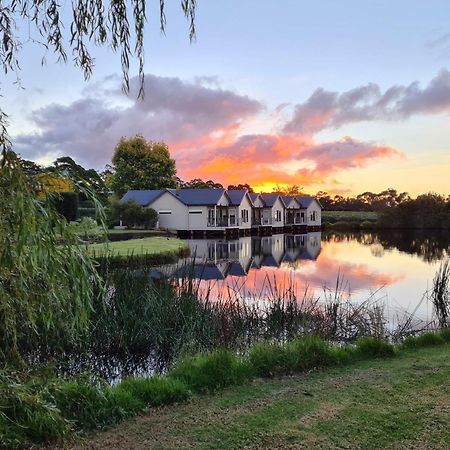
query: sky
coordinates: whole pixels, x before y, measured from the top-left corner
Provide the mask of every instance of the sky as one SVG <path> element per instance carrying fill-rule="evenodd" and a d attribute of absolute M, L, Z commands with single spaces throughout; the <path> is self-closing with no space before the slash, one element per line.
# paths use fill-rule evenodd
<path fill-rule="evenodd" d="M 415 195 L 426 192 L 450 194 L 450 8 L 447 0 L 345 1 L 263 0 L 198 0 L 196 19 L 197 40 L 191 44 L 188 37 L 188 26 L 177 1 L 168 2 L 166 36 L 159 32 L 157 1 L 149 2 L 147 29 L 145 33 L 145 99 L 137 99 L 137 65 L 133 63 L 130 71 L 131 90 L 128 96 L 121 92 L 120 58 L 108 48 L 95 48 L 96 63 L 93 76 L 86 82 L 81 72 L 71 64 L 56 64 L 54 55 L 29 42 L 24 45 L 21 54 L 20 88 L 11 76 L 4 78 L 1 86 L 1 106 L 8 114 L 14 150 L 26 158 L 46 165 L 61 155 L 69 155 L 84 166 L 99 169 L 110 163 L 114 148 L 121 136 L 130 137 L 140 133 L 149 140 L 166 142 L 177 165 L 178 176 L 185 180 L 200 178 L 228 184 L 248 183 L 258 190 L 270 191 L 274 186 L 299 185 L 310 194 L 322 190 L 335 194 L 352 195 L 366 191 L 379 192 L 389 187 Z M 45 54 L 46 64 L 40 65 Z"/>

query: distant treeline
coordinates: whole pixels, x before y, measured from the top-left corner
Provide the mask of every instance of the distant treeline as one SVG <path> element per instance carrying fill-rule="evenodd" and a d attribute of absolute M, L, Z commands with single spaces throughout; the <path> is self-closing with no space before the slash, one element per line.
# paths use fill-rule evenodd
<path fill-rule="evenodd" d="M 450 229 L 450 198 L 445 199 L 444 197 L 434 194 L 426 194 L 418 196 L 416 199 L 410 199 L 392 208 L 385 209 L 380 216 L 379 221 L 380 225 L 387 228 L 412 228 L 435 229 Z"/>
<path fill-rule="evenodd" d="M 411 198 L 407 192 L 398 193 L 394 188 L 389 188 L 379 193 L 365 192 L 353 197 L 345 197 L 338 195 L 331 196 L 326 192 L 320 191 L 315 195 L 320 201 L 324 210 L 335 211 L 383 211 L 389 208 L 395 207 L 411 200 Z"/>

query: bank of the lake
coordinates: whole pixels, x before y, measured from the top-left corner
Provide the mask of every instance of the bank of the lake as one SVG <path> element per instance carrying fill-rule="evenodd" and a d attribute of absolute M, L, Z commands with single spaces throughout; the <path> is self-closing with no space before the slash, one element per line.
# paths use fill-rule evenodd
<path fill-rule="evenodd" d="M 107 258 L 111 264 L 128 266 L 137 263 L 149 265 L 150 264 L 167 264 L 175 261 L 179 258 L 189 255 L 189 248 L 185 241 L 174 237 L 166 236 L 154 236 L 135 239 L 120 240 L 111 242 L 88 244 L 90 254 L 101 260 Z"/>
<path fill-rule="evenodd" d="M 449 345 L 404 352 L 399 357 L 359 362 L 349 367 L 334 368 L 301 376 L 256 381 L 251 384 L 232 388 L 219 395 L 199 397 L 188 403 L 151 410 L 112 429 L 89 437 L 80 445 L 80 449 L 105 449 L 128 450 L 188 448 L 213 449 L 251 448 L 258 449 L 291 448 L 382 448 L 399 449 L 422 448 L 448 448 L 450 444 L 450 431 L 448 427 L 448 409 L 450 394 L 444 387 L 450 383 Z"/>

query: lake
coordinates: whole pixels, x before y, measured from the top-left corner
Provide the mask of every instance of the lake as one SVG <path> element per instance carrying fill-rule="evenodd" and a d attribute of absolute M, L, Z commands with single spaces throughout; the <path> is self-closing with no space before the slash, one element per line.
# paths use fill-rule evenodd
<path fill-rule="evenodd" d="M 382 323 L 382 329 L 399 330 L 407 317 L 414 316 L 406 330 L 421 329 L 432 319 L 432 309 L 428 301 L 421 301 L 431 285 L 442 260 L 450 255 L 450 235 L 443 232 L 390 231 L 373 233 L 312 232 L 305 234 L 243 237 L 235 240 L 213 239 L 187 240 L 192 255 L 174 264 L 161 267 L 120 268 L 109 272 L 106 307 L 93 327 L 87 352 L 75 350 L 57 358 L 59 371 L 71 375 L 87 370 L 99 374 L 113 384 L 128 375 L 145 375 L 166 370 L 178 356 L 186 351 L 200 351 L 226 345 L 244 352 L 252 343 L 262 339 L 286 340 L 309 332 L 330 332 L 330 339 L 341 340 L 352 339 L 366 332 L 373 333 L 377 323 Z M 323 315 L 323 300 L 336 298 L 344 307 L 338 315 L 340 327 L 337 332 L 333 327 L 333 313 Z M 339 295 L 333 297 L 339 277 Z M 277 298 L 286 303 L 278 310 Z M 358 307 L 369 299 L 368 308 Z M 165 283 L 163 279 L 173 279 L 175 283 Z M 300 308 L 296 311 L 289 299 Z"/>
<path fill-rule="evenodd" d="M 276 284 L 278 288 L 294 285 L 300 299 L 307 288 L 310 294 L 323 297 L 336 289 L 336 283 L 339 276 L 339 289 L 356 302 L 362 302 L 370 298 L 378 300 L 384 304 L 388 317 L 416 310 L 415 315 L 424 321 L 431 317 L 430 305 L 426 301 L 420 302 L 431 285 L 435 274 L 442 260 L 450 254 L 450 235 L 446 232 L 433 231 L 391 230 L 376 233 L 314 232 L 299 235 L 285 234 L 245 237 L 235 240 L 213 239 L 193 239 L 187 241 L 193 256 L 189 259 L 151 272 L 153 277 L 182 277 L 188 271 L 201 280 L 204 287 L 221 296 L 239 293 L 247 297 L 267 297 L 267 292 Z"/>

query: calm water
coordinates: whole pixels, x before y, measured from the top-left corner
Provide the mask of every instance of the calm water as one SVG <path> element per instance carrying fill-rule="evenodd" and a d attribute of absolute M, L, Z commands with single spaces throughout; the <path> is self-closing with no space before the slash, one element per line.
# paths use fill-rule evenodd
<path fill-rule="evenodd" d="M 450 254 L 450 237 L 448 233 L 389 232 L 385 233 L 325 233 L 316 232 L 300 235 L 277 235 L 265 237 L 246 237 L 235 240 L 188 240 L 193 256 L 174 265 L 150 269 L 140 269 L 136 272 L 146 279 L 146 270 L 153 278 L 182 278 L 189 273 L 199 279 L 200 289 L 210 292 L 210 297 L 237 298 L 251 301 L 268 301 L 276 296 L 272 291 L 282 292 L 286 289 L 295 289 L 297 298 L 302 299 L 306 289 L 309 296 L 322 299 L 335 289 L 337 277 L 341 279 L 341 288 L 353 303 L 363 302 L 371 297 L 385 307 L 385 314 L 393 328 L 408 314 L 414 313 L 413 326 L 420 327 L 432 317 L 432 309 L 427 301 L 421 302 L 423 295 L 430 287 L 441 261 Z M 95 372 L 113 384 L 127 375 L 146 375 L 165 368 L 158 363 L 162 356 L 150 343 L 145 352 L 118 354 L 100 349 L 81 354 L 75 352 L 58 359 L 57 369 L 62 373 L 72 375 L 82 371 Z"/>
<path fill-rule="evenodd" d="M 264 237 L 244 237 L 237 240 L 204 239 L 187 241 L 195 258 L 151 272 L 153 276 L 180 277 L 193 267 L 195 277 L 201 279 L 203 286 L 222 296 L 238 292 L 243 296 L 254 297 L 262 296 L 276 284 L 280 288 L 294 283 L 298 296 L 302 297 L 305 289 L 317 296 L 325 296 L 324 290 L 334 290 L 338 275 L 341 280 L 341 288 L 356 302 L 361 302 L 371 297 L 383 302 L 389 316 L 415 310 L 425 293 L 430 287 L 441 261 L 450 254 L 450 236 L 446 232 L 390 231 L 377 233 L 326 233 L 316 232 L 300 235 L 282 234 Z M 416 311 L 417 316 L 425 320 L 431 316 L 429 304 L 424 300 Z"/>

